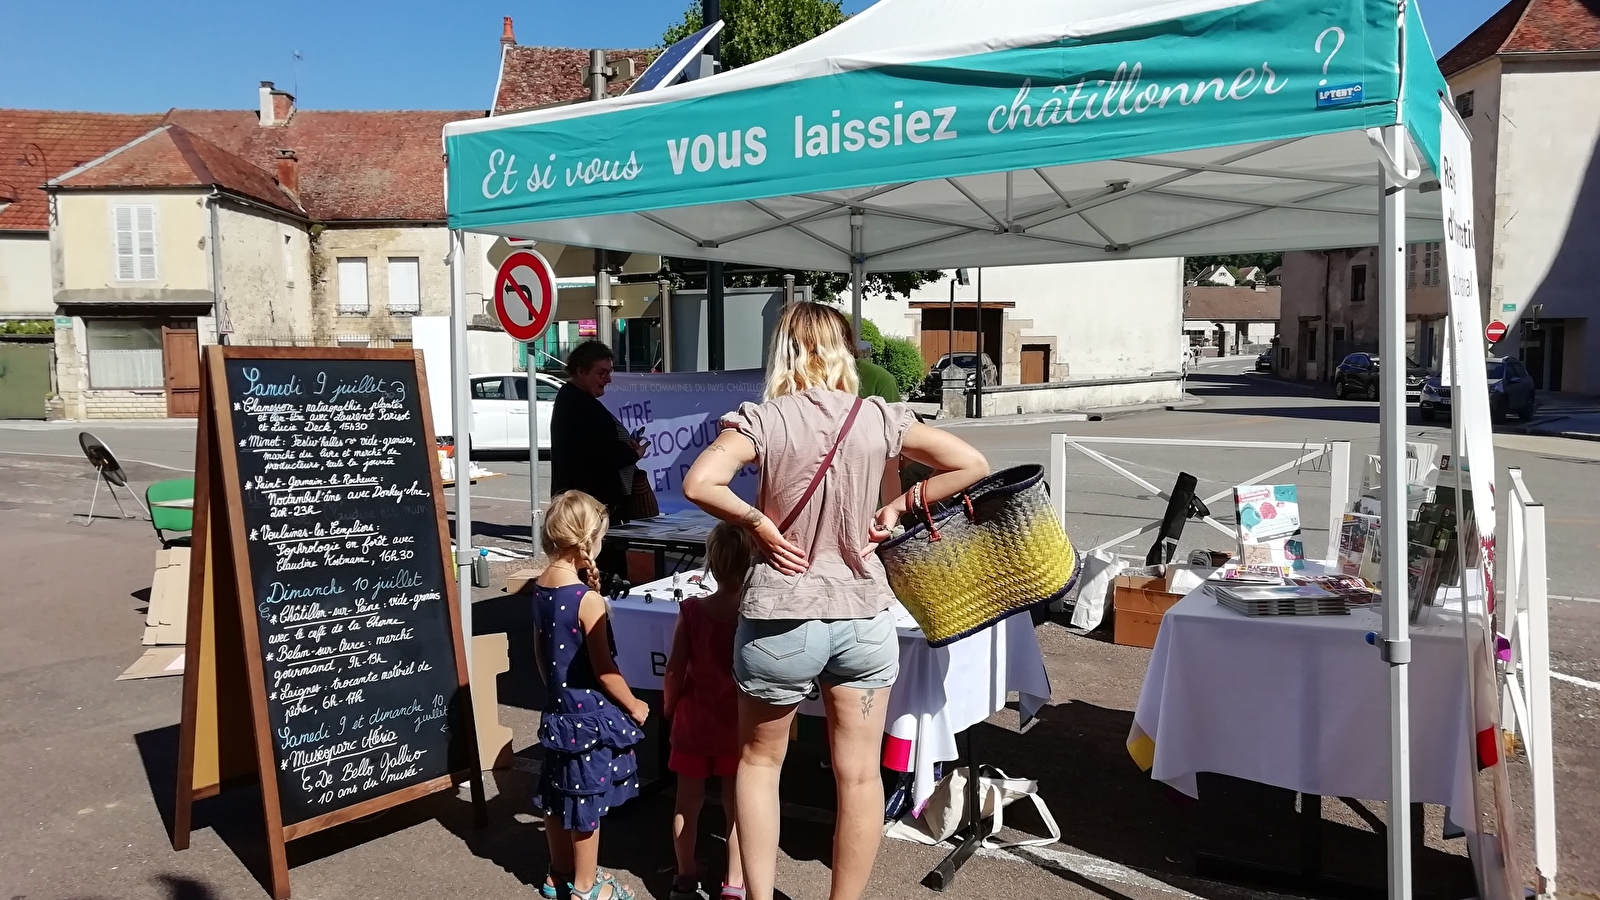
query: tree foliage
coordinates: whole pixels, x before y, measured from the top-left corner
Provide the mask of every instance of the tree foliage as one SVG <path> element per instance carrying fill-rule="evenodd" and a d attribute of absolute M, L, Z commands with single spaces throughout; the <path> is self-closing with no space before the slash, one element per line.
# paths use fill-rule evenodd
<path fill-rule="evenodd" d="M 1282 264 L 1283 253 L 1265 253 L 1188 257 L 1184 261 L 1184 276 L 1186 282 L 1194 280 L 1205 270 L 1219 264 L 1234 269 L 1253 266 L 1261 268 L 1266 273 Z"/>
<path fill-rule="evenodd" d="M 722 0 L 721 8 L 725 25 L 720 37 L 723 68 L 736 68 L 761 60 L 807 41 L 842 23 L 846 18 L 839 0 Z M 669 27 L 663 36 L 664 45 L 668 46 L 704 27 L 701 0 L 691 0 L 682 21 Z"/>
<path fill-rule="evenodd" d="M 722 0 L 721 7 L 725 26 L 720 35 L 722 63 L 724 70 L 748 65 L 804 43 L 846 21 L 840 0 Z M 909 295 L 916 288 L 939 277 L 938 270 L 867 274 L 864 295 Z M 848 273 L 811 271 L 794 273 L 797 285 L 810 285 L 814 300 L 830 302 L 839 298 L 849 286 Z M 681 21 L 668 27 L 662 38 L 666 47 L 703 27 L 701 0 L 691 0 Z M 728 274 L 724 283 L 730 287 L 774 287 L 783 285 L 783 273 Z M 679 282 L 684 288 L 704 288 L 704 277 L 688 276 Z M 668 260 L 667 268 L 681 272 L 684 267 L 675 260 Z"/>

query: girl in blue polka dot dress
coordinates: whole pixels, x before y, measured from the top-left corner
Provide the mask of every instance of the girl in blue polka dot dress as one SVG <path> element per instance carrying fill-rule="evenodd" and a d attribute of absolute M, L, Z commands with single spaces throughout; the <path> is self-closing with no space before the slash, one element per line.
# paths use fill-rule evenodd
<path fill-rule="evenodd" d="M 540 893 L 548 900 L 561 900 L 564 891 L 574 900 L 633 900 L 634 895 L 597 866 L 600 821 L 611 809 L 639 793 L 633 746 L 642 738 L 648 707 L 634 696 L 616 667 L 607 604 L 597 591 L 598 573 L 594 561 L 610 518 L 605 507 L 587 494 L 572 490 L 554 497 L 545 517 L 542 544 L 550 563 L 534 586 L 535 649 L 547 694 L 538 735 L 545 754 L 533 805 L 543 812 L 551 862 L 550 873 Z"/>

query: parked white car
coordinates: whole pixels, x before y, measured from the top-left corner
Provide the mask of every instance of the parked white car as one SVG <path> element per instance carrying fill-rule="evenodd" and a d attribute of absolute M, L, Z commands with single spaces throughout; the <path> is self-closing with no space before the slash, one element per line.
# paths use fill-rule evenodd
<path fill-rule="evenodd" d="M 528 450 L 528 409 L 526 373 L 503 373 L 472 376 L 471 383 L 473 421 L 472 428 L 472 445 L 476 450 Z M 536 374 L 539 433 L 539 449 L 550 449 L 550 425 L 554 399 L 562 384 L 560 380 L 546 374 Z"/>

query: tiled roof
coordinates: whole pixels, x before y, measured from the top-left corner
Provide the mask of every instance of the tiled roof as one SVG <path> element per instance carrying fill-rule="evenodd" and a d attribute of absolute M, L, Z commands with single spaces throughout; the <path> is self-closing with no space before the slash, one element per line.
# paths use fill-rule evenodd
<path fill-rule="evenodd" d="M 484 111 L 333 111 L 295 110 L 284 126 L 260 127 L 255 110 L 172 110 L 165 119 L 267 171 L 275 171 L 276 150 L 291 149 L 298 155 L 299 202 L 311 217 L 320 221 L 444 221 L 442 129 L 447 122 L 483 117 Z"/>
<path fill-rule="evenodd" d="M 303 213 L 295 198 L 281 187 L 270 173 L 175 125 L 163 125 L 89 167 L 56 182 L 63 189 L 121 188 L 217 187 L 290 212 Z"/>
<path fill-rule="evenodd" d="M 13 230 L 43 231 L 48 229 L 48 199 L 41 186 L 47 181 L 152 131 L 160 122 L 160 115 L 132 115 L 11 109 L 0 109 L 0 231 Z"/>
<path fill-rule="evenodd" d="M 1538 53 L 1600 50 L 1600 9 L 1590 0 L 1512 0 L 1439 60 L 1441 70 L 1447 77 L 1500 53 Z"/>
<path fill-rule="evenodd" d="M 497 115 L 564 102 L 588 99 L 590 90 L 583 80 L 582 70 L 588 66 L 590 50 L 585 49 L 509 45 L 504 48 L 498 88 L 493 111 Z M 641 74 L 658 51 L 652 50 L 623 49 L 605 51 L 609 61 L 625 57 L 633 59 L 637 73 Z M 620 94 L 626 87 L 625 82 L 610 85 L 609 94 Z"/>
<path fill-rule="evenodd" d="M 1184 319 L 1223 321 L 1265 321 L 1278 320 L 1280 313 L 1281 288 L 1273 286 L 1260 290 L 1247 287 L 1210 286 L 1206 287 L 1191 286 L 1184 289 Z"/>

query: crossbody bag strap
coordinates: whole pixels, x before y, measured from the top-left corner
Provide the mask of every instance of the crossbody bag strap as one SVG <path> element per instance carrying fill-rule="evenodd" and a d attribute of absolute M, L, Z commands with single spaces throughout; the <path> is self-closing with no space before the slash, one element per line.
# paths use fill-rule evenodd
<path fill-rule="evenodd" d="M 822 461 L 802 496 L 779 527 L 779 532 L 786 532 L 813 496 L 832 464 L 838 450 L 850 431 L 863 404 L 862 399 L 856 398 L 832 446 Z"/>

